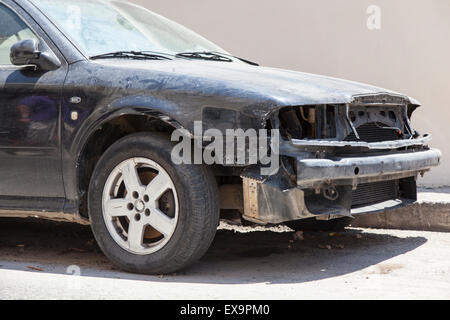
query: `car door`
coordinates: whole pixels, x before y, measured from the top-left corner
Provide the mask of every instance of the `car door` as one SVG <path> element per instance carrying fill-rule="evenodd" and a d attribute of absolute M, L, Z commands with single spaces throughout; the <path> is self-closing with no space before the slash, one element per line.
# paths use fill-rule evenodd
<path fill-rule="evenodd" d="M 12 2 L 6 1 L 0 1 L 0 207 L 12 207 L 17 206 L 24 210 L 28 205 L 36 209 L 49 207 L 46 200 L 52 202 L 54 207 L 62 207 L 65 195 L 62 178 L 60 137 L 61 90 L 67 71 L 67 66 L 59 52 L 53 52 L 61 61 L 62 65 L 59 69 L 52 71 L 40 71 L 32 66 L 15 66 L 11 64 L 9 55 L 11 46 L 16 42 L 27 39 L 36 39 L 39 43 L 39 49 L 51 50 L 48 44 L 49 40 L 44 40 L 45 34 L 23 10 Z"/>

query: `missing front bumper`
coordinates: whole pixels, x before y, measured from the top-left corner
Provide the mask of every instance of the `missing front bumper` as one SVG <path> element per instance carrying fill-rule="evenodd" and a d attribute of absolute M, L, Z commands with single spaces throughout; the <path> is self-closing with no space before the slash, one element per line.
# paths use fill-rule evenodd
<path fill-rule="evenodd" d="M 257 174 L 258 170 L 248 170 L 243 173 L 244 215 L 245 219 L 262 224 L 273 224 L 313 217 L 320 219 L 329 219 L 357 214 L 368 213 L 398 208 L 413 203 L 416 198 L 416 185 L 415 180 L 418 174 L 422 173 L 439 164 L 441 155 L 439 150 L 431 150 L 375 156 L 319 159 L 297 159 L 297 176 L 296 181 L 282 169 L 275 175 L 267 177 L 262 177 Z M 334 199 L 324 197 L 322 191 L 326 186 L 333 186 L 339 195 Z M 365 187 L 371 194 L 367 197 L 367 201 L 355 198 L 358 193 L 358 186 Z M 394 191 L 384 190 L 383 182 L 391 182 L 396 185 Z M 378 197 L 373 197 L 377 189 Z"/>
<path fill-rule="evenodd" d="M 300 188 L 314 188 L 319 187 L 325 183 L 332 183 L 336 185 L 343 185 L 347 184 L 356 185 L 363 182 L 373 182 L 383 180 L 390 180 L 414 175 L 426 171 L 439 164 L 441 156 L 441 151 L 434 149 L 423 151 L 373 156 L 347 157 L 336 157 L 324 159 L 297 159 L 297 186 Z"/>

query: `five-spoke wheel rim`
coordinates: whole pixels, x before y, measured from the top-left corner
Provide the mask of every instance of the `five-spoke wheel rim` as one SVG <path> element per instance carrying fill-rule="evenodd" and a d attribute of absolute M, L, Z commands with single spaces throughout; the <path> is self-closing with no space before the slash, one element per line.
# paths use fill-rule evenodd
<path fill-rule="evenodd" d="M 116 243 L 126 250 L 134 254 L 143 255 L 153 253 L 163 248 L 170 239 L 175 231 L 178 220 L 178 198 L 174 184 L 168 173 L 158 163 L 146 158 L 133 158 L 122 162 L 113 169 L 105 184 L 102 202 L 104 219 L 109 232 Z"/>

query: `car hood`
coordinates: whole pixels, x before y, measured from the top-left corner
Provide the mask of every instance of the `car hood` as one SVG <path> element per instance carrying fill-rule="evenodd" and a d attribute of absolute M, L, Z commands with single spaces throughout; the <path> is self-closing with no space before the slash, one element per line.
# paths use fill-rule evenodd
<path fill-rule="evenodd" d="M 393 91 L 366 84 L 319 75 L 273 68 L 249 65 L 244 63 L 215 62 L 175 59 L 170 61 L 152 61 L 116 60 L 112 61 L 104 60 L 100 63 L 114 64 L 123 68 L 138 69 L 142 71 L 146 70 L 158 73 L 157 78 L 163 79 L 164 85 L 172 87 L 182 87 L 187 91 L 207 91 L 211 94 L 255 98 L 259 100 L 269 101 L 276 105 L 282 106 L 287 105 L 299 105 L 351 103 L 354 96 L 384 93 L 403 96 L 413 104 L 420 104 L 416 101 Z M 151 77 L 155 79 L 154 73 Z"/>

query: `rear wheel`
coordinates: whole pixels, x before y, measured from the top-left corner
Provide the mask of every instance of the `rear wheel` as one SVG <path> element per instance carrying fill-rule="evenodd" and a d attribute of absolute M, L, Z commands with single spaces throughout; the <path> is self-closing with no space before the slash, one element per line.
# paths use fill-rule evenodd
<path fill-rule="evenodd" d="M 92 230 L 101 249 L 113 263 L 128 271 L 143 273 L 171 273 L 192 264 L 206 252 L 214 237 L 219 217 L 216 182 L 209 170 L 201 165 L 175 165 L 171 162 L 170 153 L 173 145 L 167 136 L 158 134 L 140 133 L 128 136 L 113 144 L 100 159 L 92 176 L 89 191 L 89 208 Z"/>
<path fill-rule="evenodd" d="M 350 225 L 354 218 L 346 217 L 339 218 L 328 220 L 318 220 L 314 218 L 310 218 L 293 221 L 288 222 L 284 223 L 290 228 L 296 231 L 341 231 L 345 229 L 349 225 Z"/>

